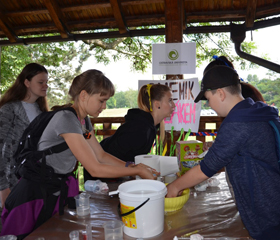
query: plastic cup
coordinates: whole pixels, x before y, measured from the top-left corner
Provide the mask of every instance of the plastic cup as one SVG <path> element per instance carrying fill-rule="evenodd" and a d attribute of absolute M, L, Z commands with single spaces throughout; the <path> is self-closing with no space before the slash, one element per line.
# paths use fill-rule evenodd
<path fill-rule="evenodd" d="M 70 240 L 79 240 L 79 231 L 77 230 L 73 230 L 75 231 L 71 231 L 69 234 L 69 236 Z"/>
<path fill-rule="evenodd" d="M 2 236 L 1 235 L 0 240 L 17 240 L 17 237 L 14 235 L 4 235 L 6 236 Z"/>
<path fill-rule="evenodd" d="M 118 220 L 111 220 L 113 221 L 108 221 L 103 224 L 105 236 L 105 240 L 123 240 L 123 229 L 124 225 L 122 221 Z"/>
<path fill-rule="evenodd" d="M 80 216 L 86 216 L 90 214 L 90 208 L 89 199 L 90 195 L 86 193 L 82 193 L 74 197 L 76 202 L 76 207 L 77 215 Z"/>

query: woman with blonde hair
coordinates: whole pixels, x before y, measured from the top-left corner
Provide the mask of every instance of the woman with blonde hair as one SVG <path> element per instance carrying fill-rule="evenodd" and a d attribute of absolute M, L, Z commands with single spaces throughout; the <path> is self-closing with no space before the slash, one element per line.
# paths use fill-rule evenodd
<path fill-rule="evenodd" d="M 171 116 L 175 108 L 175 105 L 173 101 L 171 89 L 167 86 L 162 84 L 148 84 L 143 86 L 142 86 L 138 94 L 138 107 L 140 108 L 129 109 L 125 118 L 125 123 L 118 128 L 114 135 L 102 140 L 100 144 L 105 151 L 127 162 L 126 165 L 134 164 L 134 157 L 138 155 L 149 153 L 156 138 L 157 132 L 160 126 L 160 141 L 163 141 L 164 137 L 164 118 Z M 92 178 L 85 169 L 84 172 L 84 181 L 89 180 Z"/>

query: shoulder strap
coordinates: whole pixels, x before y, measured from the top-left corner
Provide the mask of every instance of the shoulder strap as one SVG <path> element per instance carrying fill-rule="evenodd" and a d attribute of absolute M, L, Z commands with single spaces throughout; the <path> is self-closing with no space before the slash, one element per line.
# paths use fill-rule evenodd
<path fill-rule="evenodd" d="M 69 148 L 66 142 L 65 141 L 61 143 L 47 149 L 42 152 L 46 155 L 49 155 L 55 153 L 59 153 L 63 151 L 64 151 Z M 74 108 L 70 107 L 65 107 L 67 108 L 63 108 L 56 110 L 56 112 L 64 110 L 67 110 L 73 112 L 77 117 L 77 114 Z"/>
<path fill-rule="evenodd" d="M 58 144 L 43 151 L 46 154 L 44 155 L 49 155 L 55 153 L 59 153 L 63 151 L 64 151 L 69 148 L 66 142 L 65 141 L 62 143 Z M 65 107 L 67 108 L 62 108 L 55 111 L 59 112 L 58 111 L 66 110 L 70 111 L 74 113 L 76 117 L 78 117 L 76 112 L 74 108 L 72 107 Z M 86 121 L 86 126 L 87 130 L 89 128 L 89 124 L 87 120 Z"/>
<path fill-rule="evenodd" d="M 77 114 L 74 108 L 72 107 L 65 107 L 67 108 L 62 108 L 55 111 L 68 110 L 72 112 L 77 116 Z"/>

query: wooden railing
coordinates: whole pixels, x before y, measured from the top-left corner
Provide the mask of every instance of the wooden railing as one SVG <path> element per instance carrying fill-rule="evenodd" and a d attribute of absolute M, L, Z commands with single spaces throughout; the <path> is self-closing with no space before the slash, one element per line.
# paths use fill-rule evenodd
<path fill-rule="evenodd" d="M 92 125 L 97 124 L 101 124 L 103 125 L 103 129 L 95 129 L 95 134 L 98 136 L 102 136 L 105 138 L 112 135 L 116 132 L 116 129 L 112 129 L 112 124 L 121 124 L 125 123 L 125 118 L 123 117 L 100 117 L 96 118 L 91 118 L 91 121 Z"/>
<path fill-rule="evenodd" d="M 91 118 L 92 125 L 97 124 L 101 124 L 103 125 L 103 129 L 96 129 L 95 135 L 100 136 L 107 137 L 113 135 L 116 131 L 116 129 L 112 129 L 112 124 L 123 124 L 125 121 L 124 117 L 101 117 L 97 118 Z M 201 116 L 200 119 L 199 129 L 198 132 L 203 133 L 210 133 L 217 132 L 223 120 L 223 118 L 216 116 Z M 173 134 L 174 139 L 172 140 L 176 141 L 179 137 L 181 132 L 177 131 L 174 131 Z M 196 139 L 201 141 L 204 142 L 206 141 L 206 136 L 196 136 Z M 167 141 L 167 143 L 170 142 L 170 131 L 166 131 Z M 188 127 L 186 123 L 186 126 L 184 134 L 186 134 L 188 130 Z M 184 135 L 183 138 L 181 139 L 184 139 Z"/>

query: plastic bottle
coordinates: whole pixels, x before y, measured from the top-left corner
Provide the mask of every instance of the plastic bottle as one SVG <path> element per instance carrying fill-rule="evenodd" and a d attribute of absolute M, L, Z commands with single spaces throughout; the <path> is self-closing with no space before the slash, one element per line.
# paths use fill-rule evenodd
<path fill-rule="evenodd" d="M 98 192 L 100 191 L 101 183 L 103 183 L 99 180 L 87 180 L 84 185 L 86 191 L 94 192 Z"/>

